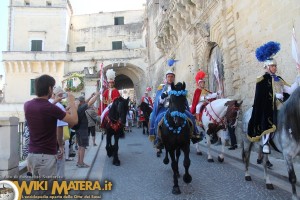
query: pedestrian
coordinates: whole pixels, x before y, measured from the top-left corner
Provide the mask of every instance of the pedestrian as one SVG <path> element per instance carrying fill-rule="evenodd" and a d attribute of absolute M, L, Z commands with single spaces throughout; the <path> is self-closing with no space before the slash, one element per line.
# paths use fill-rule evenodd
<path fill-rule="evenodd" d="M 126 130 L 127 128 L 128 132 L 132 132 L 133 121 L 134 117 L 134 112 L 133 110 L 129 108 L 126 116 Z"/>
<path fill-rule="evenodd" d="M 88 125 L 88 121 L 87 117 L 86 112 L 90 106 L 92 106 L 97 99 L 99 95 L 99 91 L 91 95 L 87 100 L 82 96 L 78 97 L 79 102 L 78 113 L 78 122 L 79 120 L 78 126 L 76 132 L 76 137 L 78 144 L 79 148 L 78 149 L 78 159 L 77 166 L 80 168 L 86 168 L 91 167 L 85 163 L 84 162 L 85 150 L 89 144 Z"/>
<path fill-rule="evenodd" d="M 25 117 L 28 123 L 30 133 L 28 163 L 34 176 L 38 178 L 49 177 L 54 177 L 57 175 L 56 166 L 57 159 L 61 159 L 64 152 L 64 148 L 62 143 L 63 139 L 63 134 L 57 134 L 57 119 L 65 121 L 71 126 L 72 126 L 78 123 L 77 109 L 75 105 L 75 97 L 70 93 L 68 93 L 67 101 L 70 107 L 69 112 L 65 112 L 48 101 L 51 98 L 55 84 L 55 79 L 48 75 L 43 75 L 35 79 L 35 91 L 37 97 L 25 103 L 24 106 Z M 59 154 L 57 150 L 57 142 L 59 145 Z M 56 98 L 55 101 L 58 101 L 62 98 Z"/>
<path fill-rule="evenodd" d="M 22 146 L 22 159 L 24 159 L 25 160 L 28 156 L 29 150 L 28 152 L 29 144 L 30 134 L 27 121 L 25 120 L 24 124 L 24 128 L 23 139 L 24 142 Z M 27 171 L 26 175 L 28 176 L 32 176 L 31 169 L 27 161 Z"/>
<path fill-rule="evenodd" d="M 59 86 L 58 86 L 54 88 L 52 96 L 48 101 L 54 104 L 63 111 L 66 112 L 66 111 L 65 107 L 61 104 L 62 99 L 65 98 L 63 89 Z M 57 135 L 62 135 L 63 137 L 63 141 L 59 141 L 58 142 L 58 146 L 62 143 L 64 147 L 64 152 L 66 151 L 64 139 L 64 127 L 67 127 L 68 129 L 68 123 L 65 122 L 61 120 L 57 120 Z M 64 178 L 65 166 L 65 154 L 66 153 L 62 154 L 62 158 L 57 160 L 56 167 L 57 165 L 57 177 L 62 178 Z M 57 100 L 57 101 L 54 100 L 58 99 Z M 58 151 L 60 151 L 59 148 Z M 68 149 L 67 152 L 69 152 Z M 59 138 L 57 139 L 59 140 Z"/>
<path fill-rule="evenodd" d="M 96 137 L 95 139 L 96 135 L 96 130 L 97 118 L 97 114 L 93 105 L 91 106 L 85 111 L 86 113 L 86 114 L 88 121 L 88 135 L 89 137 L 92 136 L 93 146 L 97 146 L 96 141 L 95 143 Z"/>
<path fill-rule="evenodd" d="M 252 114 L 248 126 L 248 138 L 253 142 L 261 140 L 262 144 L 262 152 L 266 154 L 270 153 L 269 139 L 276 130 L 277 122 L 277 114 L 282 104 L 293 91 L 295 88 L 296 81 L 291 88 L 281 77 L 276 74 L 277 70 L 277 62 L 273 57 L 280 49 L 280 44 L 276 42 L 269 42 L 264 45 L 260 47 L 256 50 L 256 56 L 259 61 L 264 62 L 264 67 L 265 71 L 264 75 L 257 78 L 256 83 L 255 95 L 254 99 L 253 108 Z"/>

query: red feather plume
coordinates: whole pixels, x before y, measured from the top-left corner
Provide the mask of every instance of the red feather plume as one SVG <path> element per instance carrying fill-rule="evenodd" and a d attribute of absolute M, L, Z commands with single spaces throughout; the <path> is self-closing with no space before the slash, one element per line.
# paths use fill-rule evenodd
<path fill-rule="evenodd" d="M 204 73 L 206 72 L 200 71 L 196 74 L 195 79 L 196 83 L 200 82 L 199 81 L 199 80 L 203 80 L 206 74 Z"/>

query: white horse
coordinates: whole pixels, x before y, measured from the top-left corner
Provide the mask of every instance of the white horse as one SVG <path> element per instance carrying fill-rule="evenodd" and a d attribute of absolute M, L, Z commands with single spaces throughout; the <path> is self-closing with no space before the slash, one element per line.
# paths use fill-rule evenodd
<path fill-rule="evenodd" d="M 294 170 L 293 164 L 293 160 L 295 156 L 300 155 L 300 123 L 299 125 L 300 117 L 300 87 L 298 87 L 292 94 L 289 98 L 283 105 L 280 110 L 278 116 L 278 120 L 277 129 L 272 139 L 273 142 L 279 151 L 283 152 L 283 156 L 286 163 L 288 172 L 289 180 L 292 186 L 292 199 L 298 199 L 295 186 L 297 179 Z M 248 171 L 250 155 L 253 144 L 246 138 L 244 138 L 242 156 L 245 163 L 245 181 L 251 181 L 251 177 Z M 270 181 L 266 164 L 267 159 L 265 155 L 263 159 L 264 171 L 264 177 L 266 181 L 266 187 L 271 190 L 274 189 L 273 185 Z M 243 119 L 243 130 L 247 132 L 248 123 L 250 119 L 252 111 L 252 107 L 244 114 Z"/>
<path fill-rule="evenodd" d="M 238 115 L 240 107 L 243 101 L 242 100 L 239 104 L 237 100 L 227 99 L 218 99 L 209 103 L 205 108 L 203 112 L 202 117 L 203 128 L 205 132 L 208 150 L 207 152 L 208 156 L 208 162 L 214 162 L 214 161 L 211 155 L 210 150 L 211 141 L 215 143 L 219 136 L 221 139 L 222 147 L 221 154 L 219 154 L 218 159 L 219 163 L 224 161 L 225 138 L 226 132 L 226 128 L 228 125 L 232 126 L 236 126 L 237 122 Z M 199 143 L 196 143 L 197 152 L 201 152 L 199 147 Z"/>

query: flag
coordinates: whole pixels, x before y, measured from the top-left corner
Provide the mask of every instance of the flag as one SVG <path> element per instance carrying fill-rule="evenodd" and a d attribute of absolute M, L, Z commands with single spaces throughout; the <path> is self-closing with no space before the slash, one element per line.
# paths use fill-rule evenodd
<path fill-rule="evenodd" d="M 218 83 L 219 87 L 220 85 L 219 75 L 217 63 L 215 60 L 214 65 L 214 74 Z"/>
<path fill-rule="evenodd" d="M 218 88 L 219 92 L 221 90 L 222 92 L 221 82 L 220 81 L 218 68 L 217 61 L 215 61 L 214 64 L 214 74 L 218 84 L 218 85 L 219 90 Z"/>
<path fill-rule="evenodd" d="M 103 85 L 103 63 L 101 63 L 99 72 L 100 80 L 100 87 L 99 91 L 101 95 L 100 96 L 100 102 L 101 100 L 100 105 L 100 113 L 102 113 L 103 109 L 102 99 Z"/>
<path fill-rule="evenodd" d="M 298 47 L 296 38 L 295 31 L 294 27 L 293 26 L 292 38 L 292 42 L 291 47 L 292 45 L 292 56 L 296 63 L 298 69 L 300 69 L 300 59 Z"/>

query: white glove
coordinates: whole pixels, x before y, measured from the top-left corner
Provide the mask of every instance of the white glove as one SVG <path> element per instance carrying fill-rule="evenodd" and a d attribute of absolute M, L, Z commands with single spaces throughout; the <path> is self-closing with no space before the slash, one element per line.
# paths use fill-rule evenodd
<path fill-rule="evenodd" d="M 279 93 L 277 93 L 275 94 L 277 99 L 283 100 L 283 94 Z"/>
<path fill-rule="evenodd" d="M 221 95 L 222 93 L 222 91 L 220 89 L 218 92 L 217 90 L 217 95 Z"/>

